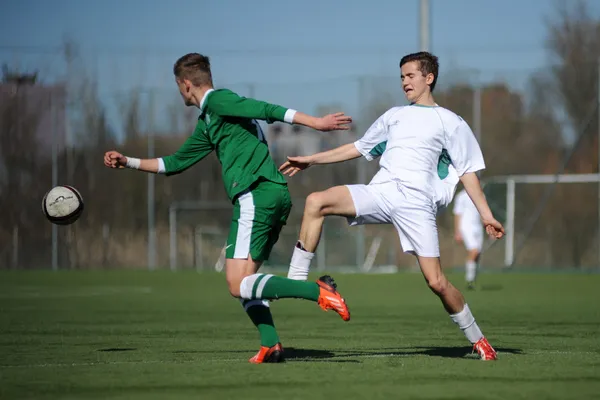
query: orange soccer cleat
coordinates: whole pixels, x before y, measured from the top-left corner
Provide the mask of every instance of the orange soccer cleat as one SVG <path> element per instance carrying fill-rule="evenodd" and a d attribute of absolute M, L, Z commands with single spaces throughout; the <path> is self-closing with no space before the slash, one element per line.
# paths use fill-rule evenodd
<path fill-rule="evenodd" d="M 278 343 L 271 347 L 261 346 L 260 350 L 256 355 L 249 359 L 249 362 L 254 364 L 269 363 L 279 363 L 284 362 L 283 349 L 280 343 Z"/>
<path fill-rule="evenodd" d="M 478 342 L 474 344 L 473 349 L 475 351 L 479 354 L 482 360 L 497 360 L 497 354 L 493 347 L 489 343 L 485 337 L 482 337 Z"/>
<path fill-rule="evenodd" d="M 319 278 L 317 282 L 320 288 L 320 294 L 318 299 L 318 303 L 321 308 L 326 311 L 330 310 L 334 310 L 341 316 L 344 321 L 350 321 L 350 312 L 344 300 L 336 290 L 337 286 L 334 281 L 330 276 L 326 275 Z"/>

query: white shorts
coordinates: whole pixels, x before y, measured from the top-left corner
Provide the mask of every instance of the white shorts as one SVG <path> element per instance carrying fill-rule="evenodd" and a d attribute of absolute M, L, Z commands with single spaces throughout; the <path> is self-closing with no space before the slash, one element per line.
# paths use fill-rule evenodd
<path fill-rule="evenodd" d="M 484 238 L 483 229 L 481 225 L 477 225 L 473 223 L 469 223 L 463 224 L 461 223 L 459 227 L 465 248 L 469 251 L 476 250 L 481 251 L 483 246 Z"/>
<path fill-rule="evenodd" d="M 387 182 L 381 184 L 359 185 L 346 185 L 350 191 L 356 211 L 356 218 L 348 218 L 349 225 L 353 226 L 367 224 L 393 224 L 398 233 L 401 245 L 405 252 L 425 257 L 440 257 L 436 217 L 436 207 L 433 200 L 418 191 L 407 188 L 400 183 L 392 182 Z"/>

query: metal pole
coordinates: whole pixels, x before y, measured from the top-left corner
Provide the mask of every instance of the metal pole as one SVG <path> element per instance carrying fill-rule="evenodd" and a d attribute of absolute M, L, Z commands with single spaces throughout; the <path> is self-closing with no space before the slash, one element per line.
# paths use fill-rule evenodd
<path fill-rule="evenodd" d="M 171 271 L 175 271 L 177 263 L 177 240 L 176 236 L 177 228 L 176 226 L 177 222 L 177 205 L 171 205 L 169 209 L 169 219 L 170 241 L 170 267 Z"/>
<path fill-rule="evenodd" d="M 203 236 L 202 228 L 199 224 L 195 229 L 194 238 L 194 246 L 193 244 L 194 252 L 194 266 L 196 267 L 196 271 L 200 273 L 202 266 L 202 260 L 204 251 L 202 241 L 202 234 Z"/>
<path fill-rule="evenodd" d="M 148 191 L 147 208 L 148 230 L 148 256 L 148 269 L 153 271 L 156 267 L 156 241 L 155 218 L 155 173 L 148 173 Z M 150 119 L 147 133 L 148 137 L 148 158 L 150 159 L 154 158 L 155 150 L 154 129 L 154 125 L 152 116 L 154 115 L 154 100 L 153 91 L 149 91 L 149 97 Z"/>
<path fill-rule="evenodd" d="M 506 196 L 507 208 L 506 235 L 505 260 L 505 266 L 508 267 L 512 266 L 514 259 L 514 254 L 515 232 L 514 228 L 515 212 L 515 180 L 507 180 L 507 192 Z"/>
<path fill-rule="evenodd" d="M 109 242 L 110 228 L 108 224 L 109 223 L 104 223 L 102 227 L 103 247 L 103 259 L 102 264 L 105 268 L 108 263 L 108 254 Z"/>
<path fill-rule="evenodd" d="M 481 119 L 482 115 L 481 104 L 481 99 L 482 95 L 481 86 L 479 79 L 478 79 L 475 85 L 473 103 L 473 122 L 475 133 L 474 131 L 475 136 L 479 143 L 480 147 L 482 147 L 482 136 Z"/>
<path fill-rule="evenodd" d="M 56 112 L 52 103 L 52 95 L 49 96 L 49 107 L 51 114 L 52 128 L 52 187 L 56 187 L 58 184 L 58 139 L 56 123 L 57 123 Z M 52 271 L 58 271 L 58 228 L 56 224 L 52 224 Z"/>
<path fill-rule="evenodd" d="M 420 0 L 420 51 L 430 51 L 430 11 L 429 0 Z"/>
<path fill-rule="evenodd" d="M 18 250 L 19 246 L 18 239 L 18 225 L 13 226 L 13 250 L 12 265 L 13 269 L 19 268 L 18 267 Z"/>
<path fill-rule="evenodd" d="M 597 146 L 598 146 L 597 150 L 598 154 L 598 172 L 600 175 L 600 57 L 598 60 L 598 90 L 597 94 L 598 108 L 598 142 Z M 598 222 L 597 231 L 598 259 L 598 268 L 600 268 L 600 183 L 598 186 Z"/>
<path fill-rule="evenodd" d="M 356 253 L 355 264 L 358 267 L 364 263 L 365 257 L 365 228 L 362 224 L 357 227 L 357 232 L 355 238 Z M 367 177 L 366 165 L 367 161 L 363 159 L 359 159 L 357 163 L 357 183 L 366 185 Z M 364 110 L 363 104 L 360 104 L 365 97 L 365 82 L 364 77 L 359 77 L 358 85 L 359 103 L 359 109 Z"/>

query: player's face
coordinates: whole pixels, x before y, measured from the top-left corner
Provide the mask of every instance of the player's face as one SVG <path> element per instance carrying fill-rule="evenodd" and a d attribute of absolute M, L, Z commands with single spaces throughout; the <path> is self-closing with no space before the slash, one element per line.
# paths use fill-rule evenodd
<path fill-rule="evenodd" d="M 189 81 L 184 80 L 180 80 L 176 78 L 176 82 L 178 86 L 178 88 L 186 106 L 194 106 L 192 97 L 191 84 Z"/>
<path fill-rule="evenodd" d="M 413 102 L 423 97 L 423 95 L 427 93 L 429 89 L 429 85 L 433 82 L 433 74 L 429 74 L 425 77 L 419 69 L 420 66 L 418 61 L 412 61 L 403 65 L 401 69 L 401 76 L 402 86 L 406 97 L 409 101 Z"/>

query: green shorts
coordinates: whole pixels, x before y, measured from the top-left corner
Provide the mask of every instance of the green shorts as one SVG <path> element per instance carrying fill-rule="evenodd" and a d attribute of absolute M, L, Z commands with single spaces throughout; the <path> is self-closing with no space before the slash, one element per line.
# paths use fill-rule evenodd
<path fill-rule="evenodd" d="M 281 230 L 286 223 L 291 210 L 292 204 L 287 185 L 266 181 L 260 181 L 251 186 L 248 190 L 240 194 L 235 200 L 233 214 L 226 249 L 226 259 L 247 259 L 249 254 L 254 261 L 264 261 L 268 259 L 274 245 L 277 241 Z"/>

